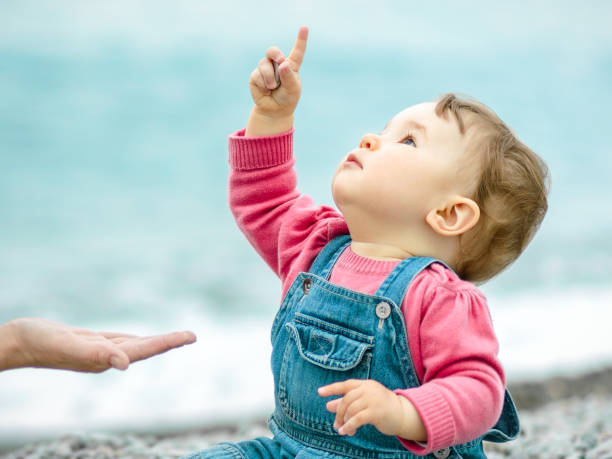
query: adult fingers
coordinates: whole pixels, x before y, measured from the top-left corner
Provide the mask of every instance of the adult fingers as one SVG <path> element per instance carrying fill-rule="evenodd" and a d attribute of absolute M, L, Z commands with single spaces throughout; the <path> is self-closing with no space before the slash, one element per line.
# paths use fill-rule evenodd
<path fill-rule="evenodd" d="M 184 332 L 177 332 L 145 338 L 136 339 L 124 342 L 118 345 L 129 357 L 130 362 L 134 362 L 140 360 L 145 359 L 178 347 L 195 342 L 196 338 L 192 332 L 186 331 Z"/>
<path fill-rule="evenodd" d="M 70 353 L 63 356 L 62 360 L 61 367 L 78 371 L 91 372 L 101 372 L 106 370 L 111 367 L 123 370 L 127 369 L 130 363 L 127 354 L 117 346 L 109 342 L 100 341 L 94 342 L 89 342 L 81 340 L 72 344 Z"/>
<path fill-rule="evenodd" d="M 130 364 L 130 360 L 127 354 L 120 349 L 114 349 L 108 360 L 109 365 L 117 369 L 122 370 L 126 370 Z"/>
<path fill-rule="evenodd" d="M 116 344 L 120 344 L 131 340 L 138 339 L 138 337 L 133 337 L 120 336 L 112 338 L 108 339 L 113 343 Z"/>
<path fill-rule="evenodd" d="M 306 49 L 308 34 L 308 28 L 305 26 L 303 26 L 299 29 L 297 38 L 293 48 L 290 53 L 288 57 L 293 71 L 298 72 L 303 61 Z"/>
<path fill-rule="evenodd" d="M 137 338 L 137 335 L 134 335 L 125 333 L 111 332 L 107 332 L 103 331 L 98 333 L 103 336 L 105 338 L 111 339 L 124 338 Z"/>

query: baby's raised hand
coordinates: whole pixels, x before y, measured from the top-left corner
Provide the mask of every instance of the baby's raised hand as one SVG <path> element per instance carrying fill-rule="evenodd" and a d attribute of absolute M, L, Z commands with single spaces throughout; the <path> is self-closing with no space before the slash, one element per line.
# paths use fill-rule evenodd
<path fill-rule="evenodd" d="M 301 84 L 298 72 L 302 63 L 306 48 L 308 33 L 308 27 L 300 27 L 295 44 L 287 59 L 278 47 L 269 47 L 266 53 L 266 57 L 261 60 L 256 68 L 252 73 L 249 80 L 249 85 L 252 97 L 255 104 L 254 111 L 259 115 L 274 119 L 285 118 L 292 116 L 298 103 L 301 91 Z"/>
<path fill-rule="evenodd" d="M 427 438 L 421 419 L 413 405 L 404 397 L 396 394 L 375 380 L 363 380 L 352 379 L 318 388 L 318 394 L 324 397 L 335 395 L 344 395 L 327 403 L 326 408 L 331 412 L 336 414 L 334 427 L 340 435 L 354 435 L 359 427 L 368 424 L 374 425 L 381 433 L 388 435 L 394 435 L 411 440 L 421 441 Z"/>

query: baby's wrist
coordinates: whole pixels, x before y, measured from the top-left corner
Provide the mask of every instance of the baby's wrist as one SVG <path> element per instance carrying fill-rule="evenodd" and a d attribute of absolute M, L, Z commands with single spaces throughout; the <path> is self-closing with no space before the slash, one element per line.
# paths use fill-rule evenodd
<path fill-rule="evenodd" d="M 413 404 L 406 398 L 402 395 L 396 394 L 400 402 L 401 410 L 400 432 L 396 435 L 404 439 L 421 442 L 427 442 L 427 432 L 420 416 Z"/>
<path fill-rule="evenodd" d="M 290 130 L 293 126 L 294 119 L 293 114 L 277 116 L 272 116 L 259 112 L 256 107 L 254 107 L 249 117 L 245 132 L 245 137 L 265 136 L 276 135 Z"/>

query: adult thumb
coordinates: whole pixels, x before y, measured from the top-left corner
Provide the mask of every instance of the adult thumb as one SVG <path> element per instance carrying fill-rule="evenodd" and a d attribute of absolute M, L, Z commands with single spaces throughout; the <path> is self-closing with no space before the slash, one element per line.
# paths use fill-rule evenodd
<path fill-rule="evenodd" d="M 121 370 L 125 370 L 128 368 L 130 361 L 128 356 L 123 351 L 119 350 L 114 350 L 112 354 L 111 354 L 109 358 L 109 362 L 110 366 L 116 369 Z"/>

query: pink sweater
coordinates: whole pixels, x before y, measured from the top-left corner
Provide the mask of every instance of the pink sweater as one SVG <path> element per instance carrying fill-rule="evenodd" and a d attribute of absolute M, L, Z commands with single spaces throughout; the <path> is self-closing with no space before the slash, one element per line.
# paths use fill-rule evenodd
<path fill-rule="evenodd" d="M 421 386 L 396 391 L 414 404 L 424 423 L 428 439 L 426 444 L 399 439 L 407 449 L 417 454 L 425 454 L 444 447 L 472 440 L 482 435 L 495 424 L 501 412 L 505 385 L 504 374 L 497 356 L 498 347 L 485 297 L 474 285 L 458 278 L 454 272 L 438 264 L 434 264 L 416 276 L 406 294 L 402 306 L 411 355 Z M 293 129 L 285 133 L 266 137 L 244 137 L 244 129 L 229 137 L 230 182 L 229 187 L 230 206 L 239 227 L 256 250 L 282 281 L 283 297 L 299 272 L 307 271 L 318 253 L 329 240 L 349 232 L 342 215 L 331 207 L 314 205 L 312 199 L 299 194 L 292 150 Z M 357 255 L 349 248 L 340 257 L 331 273 L 330 282 L 372 295 L 398 262 L 374 260 Z"/>

